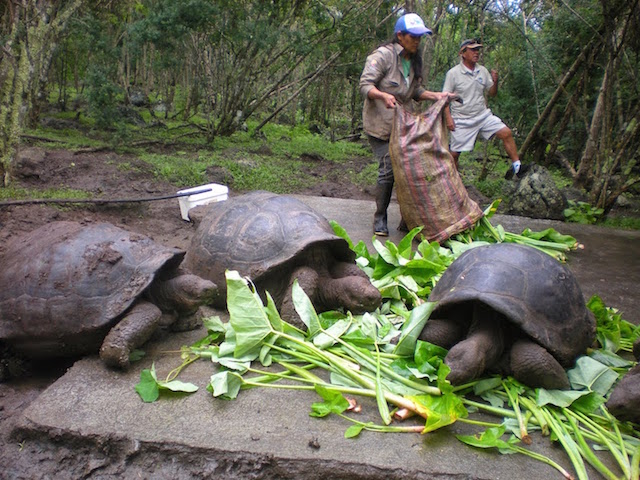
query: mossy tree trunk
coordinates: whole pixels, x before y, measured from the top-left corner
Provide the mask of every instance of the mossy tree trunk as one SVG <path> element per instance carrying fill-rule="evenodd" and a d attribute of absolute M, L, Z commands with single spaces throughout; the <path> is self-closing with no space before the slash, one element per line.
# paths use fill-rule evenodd
<path fill-rule="evenodd" d="M 13 0 L 5 11 L 5 19 L 0 33 L 7 39 L 2 49 L 2 56 L 0 62 L 0 171 L 5 187 L 10 182 L 11 172 L 18 147 L 21 132 L 28 120 L 31 125 L 36 125 L 45 92 L 50 65 L 61 34 L 66 27 L 70 18 L 82 5 L 83 0 L 71 0 L 67 2 L 59 2 L 52 0 Z"/>

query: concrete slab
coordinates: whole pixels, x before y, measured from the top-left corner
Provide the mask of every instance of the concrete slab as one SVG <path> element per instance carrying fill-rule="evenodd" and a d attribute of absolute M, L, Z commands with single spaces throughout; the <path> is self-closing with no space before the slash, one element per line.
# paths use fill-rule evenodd
<path fill-rule="evenodd" d="M 468 448 L 455 439 L 455 433 L 473 433 L 479 428 L 461 424 L 430 434 L 382 434 L 363 432 L 357 439 L 344 439 L 347 422 L 335 416 L 324 419 L 309 418 L 310 404 L 318 399 L 313 392 L 267 389 L 245 390 L 237 400 L 228 402 L 212 398 L 204 387 L 216 369 L 206 361 L 195 362 L 181 374 L 180 379 L 200 386 L 199 392 L 188 396 L 174 395 L 152 404 L 143 403 L 134 390 L 140 371 L 154 362 L 160 378 L 180 364 L 178 348 L 202 337 L 203 330 L 159 338 L 147 348 L 148 357 L 124 373 L 107 370 L 96 357 L 78 362 L 26 409 L 16 438 L 38 440 L 41 449 L 63 450 L 86 460 L 84 469 L 67 478 L 240 478 L 263 479 L 288 478 L 330 479 L 536 479 L 560 478 L 555 469 L 522 456 L 509 456 Z M 518 231 L 527 226 L 535 230 L 552 226 L 564 233 L 574 234 L 585 246 L 584 250 L 572 254 L 570 264 L 580 279 L 586 296 L 598 292 L 610 306 L 617 306 L 629 316 L 636 315 L 638 300 L 635 293 L 640 277 L 640 234 L 581 227 L 577 230 L 568 225 L 499 216 L 493 223 L 501 223 L 508 231 Z M 374 207 L 373 202 L 312 197 L 302 197 L 307 203 L 346 228 L 354 241 L 363 240 L 371 245 L 371 221 Z M 533 449 L 549 456 L 569 470 L 570 464 L 562 451 L 552 446 L 547 438 L 534 435 Z M 364 402 L 362 420 L 377 421 L 374 402 Z M 390 226 L 395 227 L 400 218 L 397 204 L 390 207 Z M 403 235 L 393 230 L 390 239 L 397 243 Z M 58 473 L 65 472 L 62 461 Z"/>

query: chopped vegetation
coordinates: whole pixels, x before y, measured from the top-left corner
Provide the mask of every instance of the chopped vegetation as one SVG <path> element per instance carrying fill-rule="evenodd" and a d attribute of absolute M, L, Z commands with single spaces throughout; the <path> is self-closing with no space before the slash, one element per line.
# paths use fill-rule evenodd
<path fill-rule="evenodd" d="M 345 438 L 357 437 L 362 431 L 427 433 L 456 422 L 464 422 L 479 427 L 477 435 L 460 435 L 457 439 L 475 448 L 495 448 L 502 453 L 521 453 L 554 467 L 566 478 L 577 478 L 551 459 L 528 448 L 534 430 L 564 448 L 579 479 L 587 479 L 587 462 L 605 478 L 636 478 L 640 459 L 640 432 L 634 424 L 619 422 L 609 414 L 604 404 L 615 382 L 636 363 L 620 355 L 630 351 L 633 341 L 640 337 L 640 327 L 633 326 L 595 295 L 587 305 L 597 318 L 599 348 L 585 353 L 567 373 L 572 387 L 565 391 L 527 387 L 510 377 L 488 376 L 454 388 L 446 379 L 450 369 L 444 362 L 446 350 L 418 339 L 436 304 L 428 301 L 429 293 L 447 267 L 465 250 L 488 243 L 513 242 L 529 244 L 556 257 L 577 245 L 575 239 L 554 231 L 509 233 L 485 220 L 443 246 L 423 240 L 413 251 L 413 241 L 421 229 L 413 229 L 398 245 L 374 241 L 375 254 L 370 253 L 362 241 L 355 246 L 342 227 L 334 223 L 336 233 L 346 239 L 358 256 L 357 262 L 383 294 L 384 303 L 378 310 L 358 316 L 334 311 L 317 314 L 305 292 L 294 283 L 293 294 L 295 309 L 307 328 L 305 333 L 282 320 L 269 295 L 265 306 L 249 280 L 227 271 L 229 322 L 223 324 L 217 316 L 205 321 L 208 336 L 181 351 L 183 363 L 167 375 L 165 380 L 157 380 L 155 369 L 143 370 L 136 389 L 145 402 L 157 401 L 163 390 L 194 392 L 198 386 L 175 381 L 181 369 L 203 357 L 218 366 L 205 388 L 216 398 L 234 399 L 245 389 L 257 387 L 314 390 L 321 400 L 311 405 L 310 417 L 337 415 L 350 424 L 345 431 Z M 364 422 L 357 419 L 358 396 L 375 398 L 380 422 Z M 469 415 L 479 411 L 498 417 L 495 422 L 478 421 Z M 422 417 L 424 425 L 401 425 L 408 416 Z M 617 467 L 615 472 L 600 459 L 605 450 Z"/>

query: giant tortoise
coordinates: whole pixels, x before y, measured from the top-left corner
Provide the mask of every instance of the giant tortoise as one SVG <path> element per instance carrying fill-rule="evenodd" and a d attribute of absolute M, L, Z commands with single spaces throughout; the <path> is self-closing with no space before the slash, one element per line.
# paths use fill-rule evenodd
<path fill-rule="evenodd" d="M 126 231 L 107 223 L 88 224 L 60 221 L 47 224 L 23 236 L 15 238 L 7 248 L 0 264 L 0 338 L 19 354 L 36 359 L 81 355 L 100 351 L 100 356 L 107 365 L 124 368 L 129 365 L 129 352 L 148 340 L 160 322 L 164 312 L 176 318 L 194 313 L 201 304 L 208 302 L 217 289 L 211 281 L 178 271 L 185 251 L 159 245 L 146 236 Z"/>
<path fill-rule="evenodd" d="M 185 265 L 192 272 L 221 286 L 225 285 L 225 270 L 235 270 L 251 279 L 262 296 L 268 291 L 284 319 L 299 327 L 304 328 L 294 309 L 291 293 L 294 280 L 298 281 L 318 312 L 343 308 L 357 314 L 376 309 L 381 303 L 381 293 L 370 282 L 367 276 L 354 262 L 355 256 L 345 240 L 335 235 L 329 221 L 297 198 L 263 191 L 257 191 L 229 199 L 209 206 L 194 235 L 185 259 Z"/>
<path fill-rule="evenodd" d="M 530 386 L 549 388 L 566 388 L 570 385 L 565 371 L 595 340 L 595 317 L 586 307 L 582 292 L 576 279 L 568 268 L 547 254 L 528 246 L 503 243 L 473 248 L 464 253 L 449 266 L 430 294 L 429 300 L 438 303 L 419 338 L 450 349 L 444 361 L 452 368 L 448 378 L 454 384 L 463 384 L 480 376 L 487 371 L 511 374 L 518 380 Z"/>

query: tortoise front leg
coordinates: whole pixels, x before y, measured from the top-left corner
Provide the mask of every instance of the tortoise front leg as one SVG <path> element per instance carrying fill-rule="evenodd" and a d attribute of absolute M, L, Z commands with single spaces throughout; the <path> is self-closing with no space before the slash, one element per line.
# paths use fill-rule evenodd
<path fill-rule="evenodd" d="M 484 304 L 475 303 L 473 313 L 473 319 L 466 339 L 454 345 L 449 351 L 445 358 L 445 363 L 452 369 L 447 378 L 453 385 L 461 385 L 481 376 L 487 368 L 496 364 L 504 351 L 503 323 L 499 315 Z"/>
<path fill-rule="evenodd" d="M 125 369 L 130 365 L 129 356 L 131 351 L 145 343 L 151 337 L 158 325 L 162 316 L 161 310 L 152 303 L 144 301 L 140 301 L 135 304 L 115 326 L 110 331 L 105 338 L 100 350 L 100 357 L 108 366 L 112 367 Z"/>
<path fill-rule="evenodd" d="M 511 349 L 510 356 L 510 364 L 513 376 L 515 379 L 532 387 L 541 387 L 547 389 L 567 389 L 571 386 L 565 370 L 555 358 L 544 348 L 538 344 L 528 339 L 520 339 L 515 342 Z"/>

